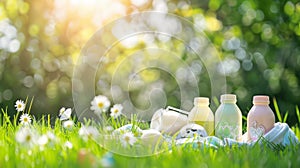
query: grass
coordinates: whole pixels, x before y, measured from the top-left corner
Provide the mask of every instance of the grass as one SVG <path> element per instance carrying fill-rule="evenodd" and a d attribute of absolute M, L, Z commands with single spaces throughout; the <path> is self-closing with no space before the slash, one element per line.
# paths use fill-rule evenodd
<path fill-rule="evenodd" d="M 221 147 L 217 149 L 204 146 L 197 148 L 193 148 L 189 146 L 180 147 L 171 145 L 171 149 L 165 146 L 165 152 L 147 157 L 129 157 L 117 154 L 111 154 L 103 148 L 97 142 L 90 138 L 86 139 L 79 136 L 79 131 L 82 125 L 79 121 L 70 130 L 63 127 L 59 119 L 56 120 L 55 125 L 50 125 L 50 115 L 45 116 L 38 120 L 32 120 L 34 121 L 29 128 L 35 130 L 36 134 L 40 135 L 45 135 L 50 132 L 54 134 L 55 139 L 42 146 L 40 145 L 21 144 L 16 141 L 16 135 L 22 127 L 18 123 L 18 115 L 11 118 L 8 115 L 7 109 L 2 109 L 0 125 L 0 167 L 74 167 L 155 167 L 208 167 L 300 167 L 300 150 L 299 145 L 282 148 L 273 148 L 267 143 L 260 145 L 257 144 L 251 147 L 247 146 L 243 146 L 239 147 L 235 146 L 229 147 L 230 146 Z M 129 120 L 123 118 L 116 120 L 107 117 L 107 124 L 111 124 L 116 128 L 126 124 L 130 123 L 146 129 L 147 124 L 137 122 L 136 117 Z M 288 113 L 284 114 L 280 113 L 276 100 L 274 99 L 275 112 L 279 121 L 284 123 L 287 119 Z M 298 124 L 292 127 L 297 137 L 300 138 L 300 131 L 299 127 L 300 121 L 299 107 L 296 107 L 296 115 L 298 119 Z M 67 141 L 72 143 L 73 147 L 69 148 L 65 144 Z M 134 149 L 130 148 L 125 149 L 129 152 L 133 152 Z M 111 142 L 110 145 L 119 145 L 115 142 Z M 26 112 L 30 113 L 30 105 Z M 90 121 L 91 126 L 96 124 Z M 103 129 L 98 127 L 99 130 Z"/>

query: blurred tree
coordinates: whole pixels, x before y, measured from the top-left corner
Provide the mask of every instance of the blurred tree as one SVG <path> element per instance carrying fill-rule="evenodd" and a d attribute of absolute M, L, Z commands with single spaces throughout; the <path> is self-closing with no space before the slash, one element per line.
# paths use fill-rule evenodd
<path fill-rule="evenodd" d="M 97 29 L 119 17 L 136 12 L 148 10 L 164 10 L 185 17 L 201 27 L 219 52 L 222 60 L 221 64 L 226 68 L 221 73 L 227 78 L 227 92 L 238 94 L 238 103 L 245 115 L 251 105 L 252 96 L 258 94 L 266 94 L 277 99 L 281 112 L 290 111 L 289 123 L 293 125 L 296 121 L 294 111 L 295 105 L 299 105 L 300 97 L 299 81 L 300 77 L 300 3 L 295 0 L 288 1 L 230 0 L 199 1 L 195 0 L 148 0 L 139 2 L 132 0 L 104 0 L 96 1 L 72 0 L 38 1 L 8 0 L 0 2 L 0 99 L 1 107 L 8 106 L 12 108 L 15 100 L 20 98 L 25 99 L 26 96 L 35 97 L 33 113 L 37 115 L 48 113 L 57 114 L 60 106 L 72 106 L 71 83 L 73 68 L 81 49 Z M 146 76 L 152 76 L 153 81 L 157 76 L 173 82 L 167 85 L 169 95 L 177 95 L 173 81 L 167 74 L 153 71 L 145 72 Z M 209 78 L 204 71 L 200 73 L 202 78 L 198 82 L 201 95 L 210 96 L 210 89 Z M 119 46 L 119 51 L 114 51 L 122 57 L 132 51 L 123 46 Z M 168 104 L 175 105 L 180 101 L 171 96 Z M 180 44 L 176 44 L 176 40 L 172 39 L 174 44 L 169 44 L 165 47 L 180 48 Z M 116 67 L 116 64 L 107 65 L 107 72 L 114 72 L 108 67 Z M 192 56 L 183 51 L 182 59 Z M 196 63 L 194 67 L 201 67 L 201 63 Z M 142 79 L 146 81 L 151 81 L 151 77 L 147 78 Z M 144 44 L 140 44 L 135 48 L 142 48 Z M 12 115 L 15 109 L 9 109 Z M 190 62 L 192 67 L 193 60 L 191 58 Z M 182 52 L 179 48 L 177 52 Z"/>
<path fill-rule="evenodd" d="M 221 52 L 227 57 L 232 57 L 239 61 L 240 69 L 233 74 L 228 75 L 228 79 L 229 91 L 237 94 L 239 98 L 239 103 L 244 112 L 251 106 L 251 99 L 253 95 L 260 94 L 266 94 L 277 98 L 281 112 L 289 111 L 291 116 L 295 115 L 295 104 L 299 104 L 300 97 L 299 86 L 299 46 L 300 42 L 299 39 L 300 3 L 297 1 L 260 1 L 250 0 L 244 1 L 226 0 L 224 1 L 210 1 L 207 12 L 214 11 L 218 19 L 222 21 L 223 26 L 221 35 L 223 39 Z M 290 117 L 290 124 L 296 122 L 295 118 Z M 216 33 L 211 33 L 213 41 Z"/>

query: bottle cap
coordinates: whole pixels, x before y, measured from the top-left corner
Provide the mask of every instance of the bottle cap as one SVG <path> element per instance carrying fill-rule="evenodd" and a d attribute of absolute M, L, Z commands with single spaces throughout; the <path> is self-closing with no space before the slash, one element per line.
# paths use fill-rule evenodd
<path fill-rule="evenodd" d="M 205 97 L 197 97 L 195 98 L 194 99 L 194 104 L 195 106 L 201 104 L 205 105 L 209 105 L 209 98 Z"/>
<path fill-rule="evenodd" d="M 232 94 L 225 94 L 221 95 L 221 101 L 220 99 L 221 103 L 226 102 L 236 103 L 237 99 L 236 101 L 236 95 Z"/>
<path fill-rule="evenodd" d="M 253 99 L 253 104 L 269 104 L 270 103 L 269 100 L 269 96 L 261 95 L 256 95 L 258 96 L 254 96 Z"/>

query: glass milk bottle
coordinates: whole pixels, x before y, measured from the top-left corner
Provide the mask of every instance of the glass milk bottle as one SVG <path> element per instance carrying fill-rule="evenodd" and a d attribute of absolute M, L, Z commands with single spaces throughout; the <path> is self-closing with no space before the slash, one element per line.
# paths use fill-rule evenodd
<path fill-rule="evenodd" d="M 240 110 L 236 104 L 237 98 L 236 100 L 236 95 L 232 94 L 223 94 L 225 95 L 221 95 L 221 103 L 217 110 L 215 114 L 215 135 L 220 138 L 229 138 L 234 139 L 240 141 L 242 140 L 242 114 Z"/>
<path fill-rule="evenodd" d="M 209 107 L 209 98 L 205 97 L 198 97 L 194 98 L 194 106 L 188 116 L 190 122 L 193 122 L 204 127 L 206 131 L 209 136 L 213 136 L 214 134 L 214 115 L 210 108 Z"/>
<path fill-rule="evenodd" d="M 262 95 L 260 96 L 254 96 L 253 99 L 253 106 L 250 110 L 247 117 L 247 129 L 248 141 L 254 141 L 258 139 L 261 136 L 265 134 L 273 128 L 275 123 L 275 117 L 273 112 L 269 106 L 269 97 L 267 96 Z"/>

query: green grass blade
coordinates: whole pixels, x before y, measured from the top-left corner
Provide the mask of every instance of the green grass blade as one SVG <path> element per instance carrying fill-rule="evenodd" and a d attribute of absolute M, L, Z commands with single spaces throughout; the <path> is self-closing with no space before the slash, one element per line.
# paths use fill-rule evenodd
<path fill-rule="evenodd" d="M 296 114 L 298 119 L 299 125 L 300 123 L 300 114 L 298 106 L 296 106 Z"/>
<path fill-rule="evenodd" d="M 41 123 L 42 127 L 45 127 L 45 116 L 43 115 L 41 119 Z"/>
<path fill-rule="evenodd" d="M 218 98 L 217 97 L 213 97 L 212 100 L 213 104 L 215 104 L 215 109 L 211 109 L 215 111 L 217 108 L 217 106 L 218 108 L 220 104 Z M 211 108 L 212 108 L 212 107 L 211 106 Z"/>
<path fill-rule="evenodd" d="M 243 115 L 242 118 L 244 121 L 247 121 L 247 117 Z"/>
<path fill-rule="evenodd" d="M 25 105 L 27 105 L 28 101 L 28 95 L 25 100 Z M 26 109 L 26 106 L 25 107 Z"/>
<path fill-rule="evenodd" d="M 276 99 L 277 98 L 273 98 L 273 102 L 276 114 L 279 121 L 280 122 L 282 122 L 282 118 L 280 112 Z"/>
<path fill-rule="evenodd" d="M 1 112 L 0 115 L 0 127 L 3 126 L 3 116 Z"/>
<path fill-rule="evenodd" d="M 51 128 L 51 118 L 49 113 L 47 116 L 48 117 L 47 120 L 48 128 Z"/>
<path fill-rule="evenodd" d="M 12 124 L 10 119 L 10 115 L 9 117 L 7 110 L 8 110 L 8 107 L 6 107 L 5 110 L 2 108 L 1 109 L 3 116 L 3 124 L 4 122 L 7 127 L 8 125 L 11 126 Z"/>
<path fill-rule="evenodd" d="M 17 125 L 20 112 L 17 112 L 16 116 L 15 114 L 14 117 L 13 121 L 15 128 Z"/>
<path fill-rule="evenodd" d="M 283 122 L 286 123 L 288 116 L 289 112 L 287 111 L 284 116 Z"/>
<path fill-rule="evenodd" d="M 34 96 L 33 96 L 30 102 L 30 104 L 28 109 L 28 113 L 29 115 L 32 107 L 32 106 L 34 98 Z"/>

